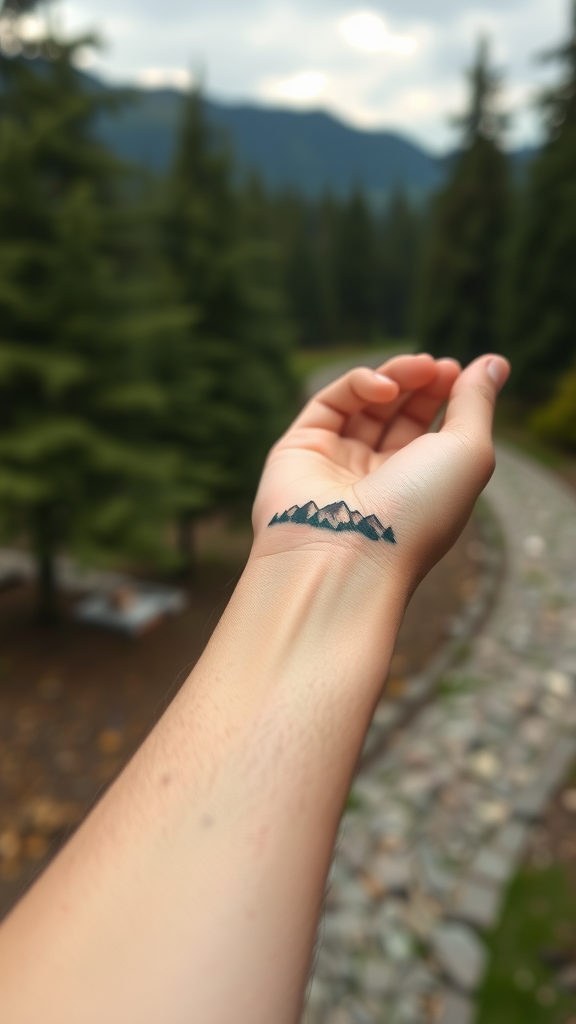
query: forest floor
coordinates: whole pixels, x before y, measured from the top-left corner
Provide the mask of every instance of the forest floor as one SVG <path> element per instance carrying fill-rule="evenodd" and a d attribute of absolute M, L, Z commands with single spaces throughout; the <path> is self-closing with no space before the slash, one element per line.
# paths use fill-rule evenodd
<path fill-rule="evenodd" d="M 0 594 L 0 915 L 5 913 L 123 766 L 156 721 L 201 654 L 229 598 L 250 546 L 250 532 L 227 529 L 221 520 L 206 525 L 201 538 L 204 557 L 189 593 L 188 610 L 135 640 L 73 622 L 69 597 L 63 604 L 60 624 L 50 630 L 34 622 L 32 586 L 17 586 Z M 392 665 L 393 687 L 401 688 L 403 678 L 422 668 L 445 638 L 450 622 L 474 591 L 479 570 L 473 554 L 479 531 L 472 521 L 459 542 L 427 578 L 413 598 L 402 627 Z M 214 562 L 217 551 L 222 564 Z"/>

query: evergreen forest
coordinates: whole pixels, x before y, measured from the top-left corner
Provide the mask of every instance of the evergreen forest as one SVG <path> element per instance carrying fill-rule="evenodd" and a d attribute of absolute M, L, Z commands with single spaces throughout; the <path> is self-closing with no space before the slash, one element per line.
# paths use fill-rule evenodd
<path fill-rule="evenodd" d="M 566 41 L 547 57 L 557 63 L 557 81 L 540 100 L 546 140 L 522 180 L 512 172 L 504 145 L 506 125 L 499 72 L 493 67 L 487 40 L 480 40 L 468 77 L 468 107 L 455 123 L 457 141 L 443 185 L 429 204 L 414 205 L 399 186 L 386 205 L 376 208 L 358 187 L 345 197 L 306 198 L 296 192 L 267 192 L 257 176 L 239 178 L 227 139 L 209 125 L 199 90 L 187 96 L 173 165 L 162 176 L 120 161 L 97 136 L 98 119 L 139 100 L 128 91 L 90 90 L 78 70 L 78 53 L 98 43 L 94 37 L 64 42 L 51 31 L 31 41 L 23 30 L 29 2 L 10 0 L 0 13 L 0 543 L 25 540 L 37 558 L 40 613 L 47 619 L 54 613 L 54 556 L 64 550 L 89 563 L 122 558 L 188 571 L 194 564 L 195 519 L 223 508 L 246 514 L 266 452 L 299 405 L 297 352 L 410 346 L 467 362 L 484 351 L 499 350 L 513 359 L 510 391 L 530 429 L 554 443 L 576 448 L 576 1 Z"/>

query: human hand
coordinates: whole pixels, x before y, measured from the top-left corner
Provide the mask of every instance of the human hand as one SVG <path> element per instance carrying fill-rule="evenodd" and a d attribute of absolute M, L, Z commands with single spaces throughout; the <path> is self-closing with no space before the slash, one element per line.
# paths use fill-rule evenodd
<path fill-rule="evenodd" d="M 388 555 L 389 564 L 397 566 L 411 589 L 455 541 L 470 515 L 474 502 L 490 477 L 494 466 L 491 426 L 495 397 L 509 374 L 509 364 L 500 356 L 484 355 L 461 372 L 458 364 L 449 358 L 436 361 L 427 355 L 395 357 L 375 371 L 358 367 L 315 395 L 269 454 L 255 502 L 253 519 L 257 543 L 264 552 L 300 548 L 328 541 L 342 545 L 358 544 L 368 555 Z M 313 500 L 319 509 L 341 500 L 364 516 L 375 515 L 383 526 L 392 528 L 397 545 L 371 541 L 355 532 L 315 529 L 289 523 L 267 530 L 272 517 L 296 505 L 301 506 Z M 448 399 L 444 423 L 439 433 L 428 432 L 437 414 Z"/>

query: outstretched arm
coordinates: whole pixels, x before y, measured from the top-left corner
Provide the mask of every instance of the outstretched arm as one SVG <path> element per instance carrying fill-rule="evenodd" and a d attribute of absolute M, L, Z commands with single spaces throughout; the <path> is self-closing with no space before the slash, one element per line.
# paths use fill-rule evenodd
<path fill-rule="evenodd" d="M 376 374 L 366 368 L 353 371 L 315 397 L 269 455 L 254 509 L 255 543 L 246 570 L 206 652 L 151 735 L 62 852 L 0 928 L 0 1019 L 16 1024 L 250 1024 L 297 1024 L 335 833 L 371 715 L 380 694 L 404 608 L 415 585 L 458 536 L 493 468 L 491 421 L 495 395 L 507 376 L 507 364 L 497 357 L 483 357 L 460 374 L 456 363 L 419 356 L 394 359 Z M 426 431 L 449 395 L 445 422 L 439 434 Z M 390 527 L 396 543 L 379 534 Z M 281 514 L 308 506 L 299 516 Z"/>

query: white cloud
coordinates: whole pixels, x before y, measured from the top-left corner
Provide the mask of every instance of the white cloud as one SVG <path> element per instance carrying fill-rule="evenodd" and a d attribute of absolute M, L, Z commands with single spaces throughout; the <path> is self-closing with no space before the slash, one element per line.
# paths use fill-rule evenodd
<path fill-rule="evenodd" d="M 370 12 L 361 12 L 343 19 L 340 23 L 340 31 L 347 42 L 354 48 L 370 53 L 377 53 L 386 52 L 404 55 L 412 54 L 416 48 L 417 42 L 413 36 L 405 35 L 394 35 L 388 32 L 382 18 Z"/>
<path fill-rule="evenodd" d="M 192 85 L 193 77 L 190 71 L 180 68 L 145 68 L 137 73 L 136 80 L 138 84 L 144 88 L 150 89 L 171 87 L 178 89 L 186 90 Z"/>
<path fill-rule="evenodd" d="M 328 79 L 322 72 L 310 71 L 301 73 L 285 79 L 265 85 L 264 90 L 268 89 L 271 96 L 289 100 L 299 103 L 316 100 L 326 89 Z"/>
<path fill-rule="evenodd" d="M 96 67 L 102 75 L 114 81 L 153 81 L 184 86 L 186 69 L 201 73 L 210 94 L 225 101 L 244 101 L 321 106 L 355 124 L 366 127 L 393 127 L 440 151 L 455 143 L 448 116 L 462 109 L 467 89 L 463 72 L 471 63 L 478 34 L 487 31 L 493 40 L 494 59 L 503 67 L 509 85 L 506 98 L 509 105 L 522 108 L 515 118 L 512 138 L 516 143 L 536 138 L 538 121 L 528 103 L 540 84 L 556 72 L 535 64 L 532 54 L 550 47 L 567 35 L 568 0 L 434 0 L 369 0 L 367 9 L 351 0 L 227 0 L 166 0 L 160 5 L 154 0 L 65 0 L 60 8 L 69 32 L 96 26 L 109 44 L 98 57 Z M 408 39 L 418 44 L 408 53 L 408 43 Z M 347 23 L 348 41 L 342 30 Z"/>

